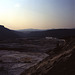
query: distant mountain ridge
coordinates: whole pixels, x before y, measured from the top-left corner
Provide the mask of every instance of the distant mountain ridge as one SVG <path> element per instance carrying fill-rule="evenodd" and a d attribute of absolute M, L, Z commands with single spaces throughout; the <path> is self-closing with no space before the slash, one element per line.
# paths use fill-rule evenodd
<path fill-rule="evenodd" d="M 0 25 L 0 40 L 6 40 L 4 39 L 8 40 L 6 39 L 20 38 L 39 38 L 52 37 L 60 38 L 69 37 L 75 36 L 75 28 L 71 29 L 52 29 L 46 30 L 32 29 L 27 29 L 24 31 L 11 30 L 7 28 L 6 28 L 2 25 Z M 27 32 L 27 30 L 28 30 L 28 31 Z"/>
<path fill-rule="evenodd" d="M 35 29 L 29 28 L 31 29 L 27 29 L 15 30 L 18 31 L 23 32 L 27 32 L 38 31 L 45 31 L 42 29 Z"/>
<path fill-rule="evenodd" d="M 0 40 L 10 39 L 15 38 L 19 38 L 20 36 L 19 35 L 15 33 L 15 31 L 5 28 L 3 25 L 0 25 Z"/>

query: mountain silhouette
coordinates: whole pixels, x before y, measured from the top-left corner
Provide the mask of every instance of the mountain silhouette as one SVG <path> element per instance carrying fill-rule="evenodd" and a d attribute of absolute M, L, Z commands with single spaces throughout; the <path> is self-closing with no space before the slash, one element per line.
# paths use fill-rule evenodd
<path fill-rule="evenodd" d="M 0 40 L 3 40 L 15 38 L 19 38 L 20 36 L 18 34 L 17 35 L 15 31 L 5 28 L 3 25 L 0 25 Z"/>
<path fill-rule="evenodd" d="M 50 37 L 62 38 L 67 37 L 71 37 L 75 36 L 75 29 L 52 29 L 40 31 L 41 30 L 37 31 L 36 32 L 36 28 L 34 31 L 28 32 L 25 33 L 21 31 L 17 31 L 11 30 L 7 28 L 6 28 L 2 25 L 0 25 L 0 40 L 4 40 L 16 38 L 25 38 L 23 37 L 30 38 L 34 38 L 32 37 L 37 38 L 35 37 L 39 38 Z"/>

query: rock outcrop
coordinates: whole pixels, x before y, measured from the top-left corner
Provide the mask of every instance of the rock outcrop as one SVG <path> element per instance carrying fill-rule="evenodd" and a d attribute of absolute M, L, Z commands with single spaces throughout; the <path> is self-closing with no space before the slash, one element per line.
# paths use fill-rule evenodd
<path fill-rule="evenodd" d="M 25 71 L 20 75 L 75 75 L 75 39 L 70 39 L 70 41 L 65 44 L 62 48 L 59 49 L 62 51 L 57 50 L 60 51 L 56 53 L 49 56 L 42 61 L 38 63 L 38 64 L 33 67 L 32 67 L 26 71 Z"/>

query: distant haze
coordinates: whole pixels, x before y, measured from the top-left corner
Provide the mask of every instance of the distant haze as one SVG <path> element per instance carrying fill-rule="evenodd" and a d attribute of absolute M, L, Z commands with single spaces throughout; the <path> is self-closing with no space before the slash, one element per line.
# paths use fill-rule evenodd
<path fill-rule="evenodd" d="M 0 25 L 4 25 L 6 27 L 10 29 L 15 29 L 13 30 L 20 29 L 26 29 L 30 28 L 37 29 L 49 29 L 64 28 L 75 28 L 74 22 L 75 18 L 74 19 L 75 15 L 74 13 L 75 11 L 75 4 L 74 6 L 75 0 L 0 0 Z"/>

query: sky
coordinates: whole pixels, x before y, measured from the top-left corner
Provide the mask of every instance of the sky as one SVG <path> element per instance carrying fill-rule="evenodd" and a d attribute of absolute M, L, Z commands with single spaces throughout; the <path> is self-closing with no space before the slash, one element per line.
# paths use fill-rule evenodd
<path fill-rule="evenodd" d="M 30 28 L 39 29 L 51 29 L 66 28 L 75 28 L 74 22 L 75 18 L 74 19 L 75 15 L 74 14 L 75 10 L 74 6 L 75 0 L 0 0 L 0 25 L 4 25 L 6 27 L 10 29 L 16 30 L 17 29 L 26 29 Z"/>

